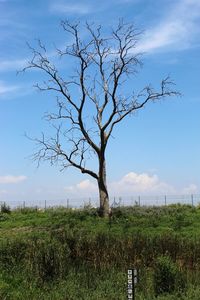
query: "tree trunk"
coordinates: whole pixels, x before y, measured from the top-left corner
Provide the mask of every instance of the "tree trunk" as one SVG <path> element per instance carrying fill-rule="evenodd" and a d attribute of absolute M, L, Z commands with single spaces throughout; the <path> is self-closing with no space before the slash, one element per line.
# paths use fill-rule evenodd
<path fill-rule="evenodd" d="M 99 190 L 100 206 L 99 215 L 103 217 L 108 217 L 109 215 L 109 197 L 107 189 L 106 178 L 106 167 L 105 158 L 103 157 L 100 158 L 99 169 L 99 173 L 98 186 Z"/>

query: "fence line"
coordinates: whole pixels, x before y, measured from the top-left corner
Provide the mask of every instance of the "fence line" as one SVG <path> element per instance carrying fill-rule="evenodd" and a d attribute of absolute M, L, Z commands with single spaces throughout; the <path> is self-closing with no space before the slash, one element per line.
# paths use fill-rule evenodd
<path fill-rule="evenodd" d="M 128 206 L 132 206 L 136 205 L 141 206 L 161 206 L 180 203 L 181 204 L 186 204 L 194 206 L 200 204 L 200 194 L 192 194 L 188 195 L 164 195 L 152 196 L 148 195 L 130 196 L 110 196 L 110 203 L 111 207 Z M 82 208 L 86 206 L 99 207 L 99 201 L 98 197 L 86 197 L 84 198 L 70 198 L 51 200 L 50 199 L 34 201 L 0 201 L 0 206 L 4 203 L 10 206 L 11 209 L 20 208 L 31 207 L 35 207 L 39 208 L 44 209 L 61 206 L 71 208 Z"/>

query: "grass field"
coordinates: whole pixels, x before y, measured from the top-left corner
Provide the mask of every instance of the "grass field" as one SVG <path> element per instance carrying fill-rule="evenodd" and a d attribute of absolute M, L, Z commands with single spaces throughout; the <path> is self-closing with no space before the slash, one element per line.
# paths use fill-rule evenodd
<path fill-rule="evenodd" d="M 111 221 L 99 218 L 95 209 L 75 210 L 61 208 L 49 209 L 42 211 L 26 208 L 13 211 L 9 213 L 0 213 L 0 299 L 27 300 L 50 299 L 54 300 L 91 299 L 127 299 L 127 270 L 132 267 L 139 269 L 139 282 L 136 288 L 136 299 L 151 300 L 157 299 L 162 300 L 179 299 L 200 300 L 200 211 L 198 207 L 175 205 L 163 207 L 127 207 L 114 209 Z M 170 291 L 160 291 L 156 297 L 156 285 L 160 287 L 164 282 L 173 285 Z"/>

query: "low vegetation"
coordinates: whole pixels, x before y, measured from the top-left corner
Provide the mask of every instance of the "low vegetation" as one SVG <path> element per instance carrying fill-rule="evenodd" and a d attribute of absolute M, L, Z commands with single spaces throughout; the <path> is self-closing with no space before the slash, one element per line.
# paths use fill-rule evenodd
<path fill-rule="evenodd" d="M 132 268 L 137 268 L 139 273 L 139 281 L 136 287 L 136 300 L 161 300 L 184 299 L 199 300 L 200 288 L 200 208 L 190 206 L 172 205 L 164 207 L 133 207 L 115 208 L 111 219 L 103 219 L 99 217 L 95 209 L 91 208 L 80 210 L 75 210 L 63 208 L 40 210 L 29 208 L 18 209 L 13 211 L 3 209 L 0 214 L 0 299 L 22 300 L 29 299 L 63 299 L 92 299 L 127 299 L 127 269 Z"/>

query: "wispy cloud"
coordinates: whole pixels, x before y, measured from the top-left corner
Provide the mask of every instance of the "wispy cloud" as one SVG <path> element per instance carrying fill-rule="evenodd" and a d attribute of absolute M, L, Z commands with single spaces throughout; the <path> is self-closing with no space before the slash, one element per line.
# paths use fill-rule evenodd
<path fill-rule="evenodd" d="M 17 176 L 11 175 L 8 175 L 4 176 L 0 176 L 0 184 L 16 184 L 24 181 L 28 178 L 27 177 L 23 175 Z"/>
<path fill-rule="evenodd" d="M 134 3 L 134 4 L 140 1 L 141 0 L 117 0 L 116 2 L 115 0 L 115 4 L 117 2 L 118 3 L 125 4 Z"/>
<path fill-rule="evenodd" d="M 8 85 L 1 81 L 0 82 L 0 96 L 10 95 L 12 93 L 17 91 L 18 89 L 19 91 L 19 86 L 13 85 Z"/>
<path fill-rule="evenodd" d="M 18 71 L 18 70 L 23 68 L 25 65 L 27 61 L 26 59 L 18 59 L 14 60 L 0 60 L 0 72 L 14 71 Z"/>
<path fill-rule="evenodd" d="M 147 30 L 143 38 L 138 46 L 137 50 L 147 52 L 153 52 L 157 50 L 179 50 L 188 48 L 193 46 L 195 36 L 198 37 L 199 30 L 199 26 L 200 14 L 200 0 L 182 0 L 178 2 L 174 2 L 173 6 L 167 10 L 167 15 L 164 16 L 163 20 L 154 27 Z"/>
<path fill-rule="evenodd" d="M 28 83 L 21 85 L 8 84 L 2 81 L 0 81 L 0 99 L 4 100 L 4 99 L 8 100 L 9 99 L 15 99 L 19 97 L 23 97 L 33 93 L 34 91 L 34 89 L 32 87 L 33 84 L 32 83 Z"/>
<path fill-rule="evenodd" d="M 58 3 L 53 3 L 50 7 L 50 11 L 53 12 L 61 13 L 66 14 L 86 14 L 90 13 L 92 10 L 91 6 L 86 4 L 80 3 L 72 3 L 56 2 Z"/>

